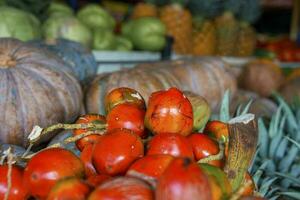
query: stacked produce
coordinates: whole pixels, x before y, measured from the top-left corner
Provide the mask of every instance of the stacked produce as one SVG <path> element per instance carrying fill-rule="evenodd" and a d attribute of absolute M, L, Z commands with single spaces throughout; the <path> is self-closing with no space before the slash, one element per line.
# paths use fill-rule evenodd
<path fill-rule="evenodd" d="M 215 111 L 218 107 L 220 102 L 226 90 L 230 90 L 234 95 L 237 86 L 235 77 L 232 75 L 230 66 L 220 59 L 216 58 L 200 58 L 161 62 L 150 64 L 142 64 L 134 68 L 105 74 L 98 75 L 93 81 L 87 93 L 86 103 L 87 111 L 93 113 L 104 113 L 102 104 L 103 104 L 106 93 L 115 88 L 125 86 L 138 90 L 147 100 L 151 93 L 157 90 L 167 89 L 174 86 L 184 90 L 190 91 L 194 93 L 202 96 L 207 99 L 211 107 Z"/>
<path fill-rule="evenodd" d="M 166 26 L 167 30 L 167 34 L 174 38 L 174 49 L 177 53 L 182 54 L 207 55 L 238 56 L 250 56 L 254 52 L 256 41 L 256 36 L 255 31 L 250 24 L 254 22 L 259 15 L 259 1 L 255 0 L 239 1 L 228 0 L 224 1 L 216 0 L 212 1 L 198 0 L 184 1 L 180 0 L 160 1 L 155 1 L 151 0 L 137 5 L 134 10 L 132 16 L 133 18 L 146 17 L 142 14 L 144 13 L 148 16 L 158 16 Z"/>
<path fill-rule="evenodd" d="M 259 37 L 257 46 L 256 55 L 261 57 L 272 58 L 276 58 L 284 62 L 299 62 L 300 60 L 300 48 L 295 41 L 291 41 L 287 36 L 271 37 L 266 36 L 262 35 L 263 36 Z"/>
<path fill-rule="evenodd" d="M 177 88 L 153 92 L 148 101 L 147 108 L 143 97 L 136 91 L 129 88 L 117 88 L 106 95 L 105 101 L 106 115 L 92 114 L 83 115 L 73 124 L 58 124 L 32 132 L 29 136 L 30 144 L 34 145 L 45 135 L 51 134 L 55 129 L 73 129 L 73 136 L 51 146 L 34 153 L 26 153 L 20 156 L 13 155 L 13 150 L 9 148 L 2 160 L 0 182 L 3 188 L 0 192 L 1 198 L 10 198 L 25 199 L 29 197 L 37 199 L 105 199 L 109 198 L 126 199 L 215 199 L 227 199 L 231 198 L 242 199 L 263 199 L 252 196 L 255 188 L 252 178 L 247 171 L 255 153 L 257 138 L 257 129 L 253 114 L 249 114 L 233 119 L 227 124 L 217 121 L 207 122 L 210 114 L 208 104 L 204 101 L 191 101 Z M 62 143 L 70 143 L 75 142 L 77 147 L 81 152 L 79 157 L 67 149 L 61 147 Z M 27 160 L 24 168 L 18 165 L 20 160 Z M 200 114 L 206 118 L 199 120 L 192 120 Z M 199 127 L 205 129 L 203 134 L 197 131 Z M 201 113 L 195 112 L 199 107 L 204 108 Z M 46 176 L 46 174 L 57 174 L 54 176 Z"/>

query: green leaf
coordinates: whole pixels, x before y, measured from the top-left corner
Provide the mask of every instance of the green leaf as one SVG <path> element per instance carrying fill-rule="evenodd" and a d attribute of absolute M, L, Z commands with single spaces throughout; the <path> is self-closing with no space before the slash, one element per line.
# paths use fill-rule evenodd
<path fill-rule="evenodd" d="M 250 99 L 243 110 L 241 114 L 241 115 L 246 114 L 248 113 L 251 105 L 252 105 L 253 101 L 253 99 Z"/>
<path fill-rule="evenodd" d="M 271 196 L 273 197 L 267 199 L 271 200 L 275 200 L 279 198 L 279 195 L 274 195 L 276 196 Z"/>
<path fill-rule="evenodd" d="M 282 172 L 287 172 L 289 169 L 295 158 L 297 157 L 298 151 L 299 149 L 297 148 L 299 147 L 293 146 L 289 149 L 289 153 L 280 161 L 279 166 L 279 170 Z"/>
<path fill-rule="evenodd" d="M 294 176 L 290 174 L 286 174 L 278 172 L 273 173 L 276 174 L 278 176 L 285 178 L 289 180 L 297 185 L 299 185 L 300 187 L 300 179 L 296 177 L 294 177 Z"/>
<path fill-rule="evenodd" d="M 260 117 L 258 120 L 258 124 L 259 136 L 258 141 L 260 149 L 259 154 L 262 158 L 266 158 L 268 153 L 268 132 L 266 127 L 262 119 Z"/>
<path fill-rule="evenodd" d="M 300 143 L 299 143 L 291 138 L 287 136 L 285 136 L 285 138 L 294 144 L 300 149 Z"/>
<path fill-rule="evenodd" d="M 242 104 L 240 104 L 237 109 L 236 114 L 236 116 L 240 116 L 242 111 Z"/>
<path fill-rule="evenodd" d="M 300 199 L 300 192 L 283 192 L 279 193 L 279 194 L 290 197 L 297 199 Z"/>
<path fill-rule="evenodd" d="M 264 161 L 263 163 L 258 169 L 253 176 L 253 179 L 256 185 L 258 185 L 258 184 L 263 173 L 265 168 L 266 168 L 269 162 L 269 160 Z"/>
<path fill-rule="evenodd" d="M 270 187 L 272 184 L 277 178 L 277 177 L 273 178 L 268 178 L 264 179 L 264 180 L 261 185 L 262 185 L 259 190 L 259 194 L 260 193 L 264 196 L 266 195 L 269 190 L 270 192 Z"/>
<path fill-rule="evenodd" d="M 275 157 L 279 159 L 283 157 L 287 149 L 288 143 L 288 142 L 284 137 L 283 139 L 280 143 L 276 151 Z"/>
<path fill-rule="evenodd" d="M 225 123 L 229 121 L 230 119 L 229 103 L 230 101 L 230 91 L 228 90 L 227 89 L 223 97 L 220 110 L 220 121 L 225 122 Z"/>
<path fill-rule="evenodd" d="M 295 130 L 297 130 L 298 126 L 296 119 L 290 107 L 289 106 L 280 95 L 276 94 L 275 95 L 276 98 L 279 102 L 281 107 L 282 105 L 283 109 L 286 113 L 287 114 L 288 120 L 287 120 L 291 127 Z"/>

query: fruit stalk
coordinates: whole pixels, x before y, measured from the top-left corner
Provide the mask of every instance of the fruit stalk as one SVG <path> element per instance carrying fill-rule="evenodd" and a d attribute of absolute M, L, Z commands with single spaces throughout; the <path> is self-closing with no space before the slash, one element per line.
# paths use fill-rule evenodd
<path fill-rule="evenodd" d="M 31 134 L 28 136 L 30 143 L 34 143 L 39 140 L 42 136 L 46 135 L 56 130 L 61 129 L 69 130 L 80 129 L 86 129 L 92 131 L 100 131 L 106 128 L 108 124 L 85 123 L 87 124 L 65 124 L 59 123 L 54 125 L 53 125 L 43 129 L 39 129 L 42 131 L 37 131 L 37 134 L 34 129 Z"/>
<path fill-rule="evenodd" d="M 245 114 L 233 119 L 229 121 L 228 125 L 229 133 L 229 137 L 228 156 L 225 162 L 224 170 L 228 178 L 234 192 L 235 192 L 239 189 L 250 164 L 254 156 L 257 144 L 258 134 L 258 130 L 256 120 L 254 114 Z"/>
<path fill-rule="evenodd" d="M 218 154 L 209 156 L 201 159 L 197 161 L 198 164 L 203 163 L 209 163 L 210 161 L 217 160 L 222 160 L 224 156 L 224 152 L 225 154 L 224 149 L 225 149 L 224 144 L 223 142 L 219 142 L 219 152 Z"/>
<path fill-rule="evenodd" d="M 8 200 L 9 198 L 9 196 L 12 184 L 12 166 L 14 157 L 11 151 L 11 148 L 8 148 L 7 153 L 7 162 L 8 166 L 7 177 L 7 192 L 5 193 L 4 200 Z"/>

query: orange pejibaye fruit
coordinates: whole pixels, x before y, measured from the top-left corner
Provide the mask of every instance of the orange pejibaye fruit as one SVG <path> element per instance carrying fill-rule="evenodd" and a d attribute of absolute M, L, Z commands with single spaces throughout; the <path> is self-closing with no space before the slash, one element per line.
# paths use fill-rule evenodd
<path fill-rule="evenodd" d="M 192 106 L 189 100 L 184 95 L 181 91 L 176 88 L 170 88 L 169 90 L 152 93 L 149 99 L 145 117 L 145 125 L 151 132 L 155 134 L 166 133 L 174 133 L 186 136 L 190 134 L 193 128 L 193 113 Z"/>
<path fill-rule="evenodd" d="M 57 181 L 64 178 L 72 176 L 79 177 L 79 178 L 84 177 L 84 167 L 81 161 L 76 155 L 69 151 L 61 148 L 50 148 L 42 151 L 33 156 L 29 161 L 24 171 L 24 183 L 28 190 L 31 195 L 36 198 L 40 199 L 44 199 L 48 194 Z"/>
<path fill-rule="evenodd" d="M 154 136 L 150 141 L 148 145 L 147 155 L 167 154 L 176 157 L 187 157 L 193 160 L 194 160 L 193 150 L 186 137 L 183 136 L 175 133 L 162 133 L 164 134 L 159 134 Z"/>
<path fill-rule="evenodd" d="M 159 154 L 155 155 L 147 155 L 139 159 L 132 164 L 125 175 L 138 178 L 143 180 L 147 182 L 154 187 L 156 187 L 156 184 L 157 180 L 163 173 L 174 158 L 173 156 L 165 154 Z"/>
<path fill-rule="evenodd" d="M 87 114 L 87 115 L 80 116 L 76 122 L 76 124 L 84 124 L 91 123 L 100 124 L 104 124 L 106 123 L 106 119 L 105 116 L 100 115 L 96 114 Z M 96 135 L 90 135 L 83 138 L 77 141 L 76 144 L 77 147 L 81 152 L 83 149 L 86 145 L 95 143 L 101 136 L 102 135 L 98 135 L 94 134 Z M 89 130 L 83 129 L 75 129 L 73 132 L 74 135 L 79 135 L 87 132 Z"/>
<path fill-rule="evenodd" d="M 117 88 L 111 91 L 105 96 L 105 100 L 104 105 L 105 103 L 105 109 L 107 114 L 116 106 L 125 103 L 129 103 L 135 105 L 141 109 L 145 110 L 146 106 L 145 107 L 145 102 L 143 98 L 140 93 L 133 89 L 124 87 L 119 87 L 121 88 Z"/>
<path fill-rule="evenodd" d="M 85 200 L 88 196 L 91 190 L 90 186 L 84 181 L 78 178 L 74 177 L 70 177 L 61 180 L 56 183 L 51 190 L 47 197 L 47 200 L 61 200 L 65 199 L 80 200 Z"/>
<path fill-rule="evenodd" d="M 96 188 L 91 194 L 88 199 L 89 200 L 154 200 L 154 197 L 153 192 L 150 186 L 145 182 L 139 179 L 138 179 L 131 177 L 119 177 L 107 181 Z"/>
<path fill-rule="evenodd" d="M 195 162 L 188 158 L 175 158 L 169 165 L 165 171 L 162 175 L 158 180 L 156 191 L 156 200 L 187 200 L 196 199 L 207 200 L 211 200 L 213 195 L 210 186 L 209 178 Z"/>
<path fill-rule="evenodd" d="M 23 169 L 15 165 L 12 165 L 11 172 L 11 184 L 8 196 L 8 200 L 20 200 L 27 199 L 28 195 L 28 192 L 26 188 L 23 183 Z M 8 173 L 9 169 L 8 165 L 0 165 L 0 199 L 5 199 L 5 195 L 8 191 L 9 188 L 8 183 Z"/>
<path fill-rule="evenodd" d="M 133 132 L 129 130 L 125 129 L 116 129 L 115 131 L 109 132 L 101 137 L 95 145 L 92 157 L 93 163 L 98 173 L 102 173 L 107 174 L 112 176 L 116 175 L 120 175 L 124 174 L 131 164 L 136 160 L 144 155 L 144 147 L 142 142 L 139 136 Z"/>

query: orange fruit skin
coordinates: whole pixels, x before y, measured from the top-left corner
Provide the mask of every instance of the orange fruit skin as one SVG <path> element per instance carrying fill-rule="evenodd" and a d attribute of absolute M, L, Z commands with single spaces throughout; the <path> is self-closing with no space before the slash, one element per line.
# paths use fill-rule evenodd
<path fill-rule="evenodd" d="M 135 105 L 141 109 L 145 110 L 146 106 L 145 104 L 145 100 L 143 98 L 140 93 L 133 89 L 125 87 L 119 87 L 121 88 L 117 88 L 109 92 L 105 97 L 105 101 L 104 102 L 107 115 L 115 106 L 116 106 L 120 104 L 127 103 L 129 103 Z"/>
<path fill-rule="evenodd" d="M 188 140 L 193 149 L 193 151 L 196 161 L 205 158 L 209 156 L 218 154 L 219 152 L 219 146 L 217 142 L 212 139 L 208 136 L 204 134 L 199 133 L 195 133 L 188 136 Z M 223 163 L 222 160 L 215 160 L 211 161 L 207 164 L 210 164 L 217 167 L 223 167 Z"/>
<path fill-rule="evenodd" d="M 170 163 L 174 158 L 173 156 L 165 154 L 160 154 L 156 155 L 147 155 L 139 159 L 132 164 L 125 175 L 138 178 L 143 180 L 147 182 L 155 188 L 156 186 L 157 179 L 161 176 L 166 169 Z"/>
<path fill-rule="evenodd" d="M 156 92 L 152 94 L 149 99 L 145 117 L 145 125 L 153 134 L 168 133 L 176 133 L 185 136 L 190 135 L 193 128 L 193 115 L 192 106 L 189 100 L 185 97 L 181 91 L 176 88 L 170 88 L 169 90 Z"/>
<path fill-rule="evenodd" d="M 17 166 L 13 165 L 12 164 L 11 179 L 11 186 L 10 191 L 8 196 L 8 200 L 19 200 L 26 199 L 28 196 L 28 192 L 26 188 L 23 183 L 23 169 Z M 0 199 L 4 199 L 6 192 L 7 194 L 8 188 L 8 183 L 7 176 L 9 168 L 8 165 L 0 165 Z"/>
<path fill-rule="evenodd" d="M 127 170 L 133 162 L 144 155 L 144 147 L 140 137 L 133 132 L 129 130 L 125 129 L 117 129 L 112 132 L 108 132 L 107 134 L 102 136 L 95 145 L 92 157 L 93 163 L 98 173 L 101 173 L 113 176 L 116 175 L 120 175 L 125 174 Z"/>
<path fill-rule="evenodd" d="M 85 200 L 89 194 L 91 190 L 91 189 L 88 184 L 78 178 L 74 177 L 70 177 L 72 178 L 68 178 L 58 181 L 51 190 L 48 196 L 47 195 L 47 200 L 61 200 L 65 199 L 80 200 Z"/>
<path fill-rule="evenodd" d="M 24 171 L 24 183 L 28 190 L 31 195 L 36 198 L 40 199 L 44 199 L 48 194 L 57 181 L 64 178 L 72 176 L 79 177 L 84 177 L 84 166 L 82 162 L 76 155 L 69 151 L 62 148 L 50 148 L 42 151 L 33 156 L 29 161 Z"/>
<path fill-rule="evenodd" d="M 131 200 L 129 199 L 138 200 L 154 200 L 154 197 L 153 192 L 150 186 L 142 180 L 131 177 L 120 177 L 109 180 L 102 184 L 93 191 L 87 200 Z"/>
<path fill-rule="evenodd" d="M 189 200 L 193 199 L 210 200 L 212 199 L 212 193 L 211 188 L 208 177 L 195 162 L 187 158 L 175 158 L 169 165 L 165 171 L 162 175 L 158 180 L 155 196 L 156 200 Z"/>
<path fill-rule="evenodd" d="M 107 116 L 107 131 L 109 132 L 114 130 L 115 129 L 125 128 L 133 131 L 138 135 L 143 138 L 147 135 L 144 129 L 144 123 L 145 111 L 142 109 L 133 104 L 128 103 L 124 103 L 116 106 L 111 110 Z"/>
<path fill-rule="evenodd" d="M 80 117 L 78 119 L 75 123 L 78 124 L 97 123 L 105 124 L 106 123 L 106 119 L 105 116 L 100 115 L 96 114 L 88 114 Z M 77 147 L 81 152 L 83 149 L 86 145 L 95 143 L 101 136 L 99 135 L 89 135 L 77 141 L 76 144 Z M 79 135 L 87 132 L 87 130 L 85 129 L 77 129 L 73 130 L 73 132 L 74 135 Z"/>
<path fill-rule="evenodd" d="M 194 157 L 193 150 L 186 137 L 183 136 L 175 133 L 162 133 L 164 134 L 155 135 L 150 141 L 148 145 L 147 155 L 167 154 L 176 157 L 187 157 L 193 160 L 194 160 Z"/>

